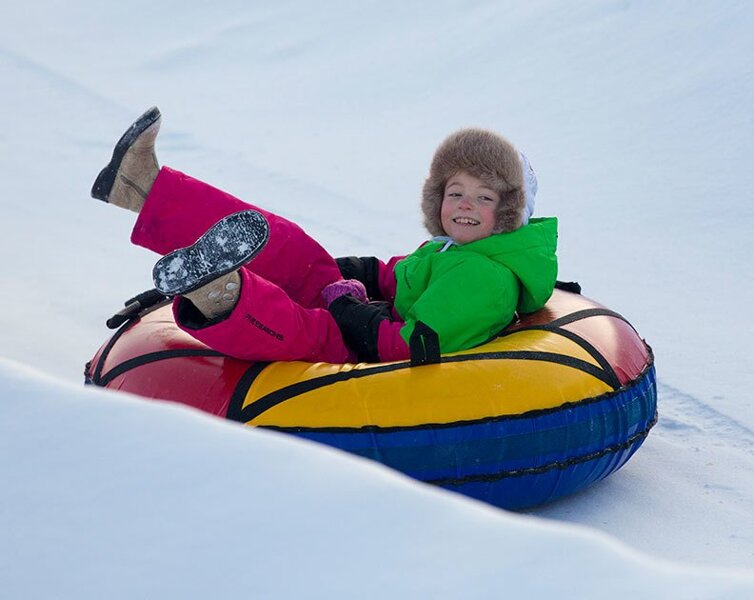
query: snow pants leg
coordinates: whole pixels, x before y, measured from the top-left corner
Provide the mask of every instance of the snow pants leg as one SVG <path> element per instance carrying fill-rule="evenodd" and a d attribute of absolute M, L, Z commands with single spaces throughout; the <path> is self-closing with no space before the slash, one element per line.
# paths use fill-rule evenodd
<path fill-rule="evenodd" d="M 178 326 L 213 349 L 237 358 L 259 361 L 292 360 L 347 362 L 354 357 L 344 343 L 337 325 L 322 303 L 320 292 L 324 286 L 341 278 L 336 262 L 317 242 L 291 221 L 242 201 L 227 193 L 172 169 L 162 167 L 134 227 L 131 238 L 132 242 L 163 255 L 193 243 L 216 222 L 229 214 L 252 208 L 263 214 L 270 224 L 269 241 L 259 255 L 240 269 L 242 283 L 238 304 L 227 318 L 210 321 L 200 326 L 182 321 L 181 298 L 174 300 L 174 312 Z"/>

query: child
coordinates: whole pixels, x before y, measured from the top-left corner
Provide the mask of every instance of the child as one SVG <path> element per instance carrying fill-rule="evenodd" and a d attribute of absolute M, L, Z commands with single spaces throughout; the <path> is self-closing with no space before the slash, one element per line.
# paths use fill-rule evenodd
<path fill-rule="evenodd" d="M 172 169 L 158 166 L 154 147 L 162 116 L 156 107 L 143 114 L 118 141 L 111 160 L 96 179 L 91 196 L 138 213 L 131 241 L 166 256 L 158 261 L 153 272 L 157 289 L 174 298 L 173 313 L 180 328 L 215 350 L 237 358 L 259 361 L 300 360 L 315 362 L 392 361 L 409 359 L 409 344 L 415 331 L 435 333 L 442 353 L 472 348 L 494 336 L 514 319 L 516 312 L 533 312 L 543 307 L 553 291 L 557 272 L 556 254 L 557 222 L 555 218 L 531 219 L 537 182 L 526 158 L 502 137 L 486 130 L 466 129 L 449 136 L 436 151 L 423 191 L 422 206 L 426 227 L 435 237 L 407 257 L 395 257 L 384 263 L 373 257 L 334 259 L 296 224 Z"/>

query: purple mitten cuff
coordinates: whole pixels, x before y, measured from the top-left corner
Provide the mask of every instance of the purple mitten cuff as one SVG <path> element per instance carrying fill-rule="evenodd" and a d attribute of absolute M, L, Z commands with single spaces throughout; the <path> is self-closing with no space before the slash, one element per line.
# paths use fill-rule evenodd
<path fill-rule="evenodd" d="M 364 303 L 368 302 L 368 299 L 365 287 L 359 280 L 353 279 L 347 279 L 334 282 L 328 285 L 322 290 L 321 295 L 327 307 L 336 299 L 345 295 L 350 295 L 357 300 Z"/>

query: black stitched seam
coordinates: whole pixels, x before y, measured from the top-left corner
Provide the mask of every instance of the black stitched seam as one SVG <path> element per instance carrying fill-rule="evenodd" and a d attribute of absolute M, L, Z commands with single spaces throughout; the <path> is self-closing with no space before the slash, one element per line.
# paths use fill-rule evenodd
<path fill-rule="evenodd" d="M 614 390 L 620 388 L 620 381 L 612 366 L 609 362 L 599 351 L 595 346 L 579 335 L 568 330 L 557 327 L 554 328 L 546 325 L 541 326 L 531 326 L 526 329 L 530 331 L 535 331 L 539 330 L 560 335 L 577 344 L 593 358 L 594 358 L 605 373 L 609 380 L 609 383 Z"/>
<path fill-rule="evenodd" d="M 188 357 L 223 357 L 227 356 L 217 351 L 206 349 L 176 349 L 172 350 L 163 350 L 142 355 L 126 361 L 113 368 L 105 375 L 101 377 L 97 385 L 105 386 L 117 377 L 137 367 L 159 361 L 173 358 Z"/>
<path fill-rule="evenodd" d="M 531 410 L 526 412 L 507 415 L 491 416 L 475 420 L 458 421 L 446 423 L 425 423 L 418 425 L 390 426 L 367 425 L 360 427 L 286 427 L 271 425 L 261 425 L 257 427 L 288 433 L 391 433 L 395 432 L 450 428 L 535 418 L 565 410 L 606 401 L 618 395 L 622 394 L 643 383 L 654 362 L 649 362 L 642 372 L 636 379 L 617 390 L 611 391 L 602 395 L 571 402 L 564 403 L 555 407 Z"/>
<path fill-rule="evenodd" d="M 104 367 L 105 362 L 115 344 L 125 332 L 137 323 L 140 322 L 142 317 L 155 311 L 171 301 L 169 298 L 164 301 L 152 304 L 139 314 L 131 317 L 114 333 L 103 350 L 99 360 L 95 366 L 91 379 L 91 383 L 98 386 L 105 386 L 106 382 L 103 383 L 101 372 Z M 135 300 L 138 296 L 131 299 L 127 304 L 132 300 Z"/>
<path fill-rule="evenodd" d="M 544 466 L 504 471 L 495 474 L 481 475 L 474 475 L 457 479 L 448 478 L 431 480 L 426 480 L 425 483 L 441 486 L 459 486 L 471 483 L 484 483 L 495 482 L 507 478 L 541 474 L 556 469 L 564 469 L 574 465 L 597 459 L 629 448 L 638 441 L 647 437 L 651 428 L 657 423 L 657 411 L 645 429 L 631 436 L 624 442 L 609 446 L 601 450 L 584 455 L 570 458 L 564 461 L 555 461 Z"/>
<path fill-rule="evenodd" d="M 241 421 L 243 416 L 243 404 L 249 389 L 259 375 L 270 363 L 268 362 L 258 362 L 251 365 L 244 373 L 240 379 L 229 401 L 226 418 L 235 421 Z"/>
<path fill-rule="evenodd" d="M 617 312 L 604 308 L 593 308 L 589 309 L 583 309 L 556 319 L 547 325 L 554 327 L 560 327 L 577 321 L 596 316 L 606 316 L 616 318 L 627 324 L 638 334 L 632 324 L 627 319 Z"/>
<path fill-rule="evenodd" d="M 298 395 L 342 381 L 374 375 L 412 367 L 408 361 L 385 366 L 332 374 L 293 384 L 274 391 L 258 399 L 243 409 L 242 421 L 248 422 L 259 416 L 268 410 Z M 460 362 L 475 360 L 500 360 L 504 359 L 521 360 L 539 360 L 553 363 L 580 370 L 590 375 L 612 387 L 609 376 L 597 367 L 580 359 L 553 353 L 526 351 L 505 351 L 462 355 L 443 358 L 443 363 Z"/>
<path fill-rule="evenodd" d="M 102 377 L 102 369 L 104 368 L 104 364 L 115 344 L 125 332 L 140 319 L 136 318 L 128 321 L 121 326 L 110 339 L 104 349 L 99 359 L 94 368 L 91 380 L 94 385 L 103 386 L 107 384 Z"/>
<path fill-rule="evenodd" d="M 524 326 L 508 330 L 508 326 L 496 336 L 492 337 L 489 341 L 500 338 L 509 336 L 522 331 L 559 329 L 563 326 L 577 321 L 596 316 L 606 316 L 616 318 L 624 322 L 633 328 L 630 322 L 617 312 L 604 308 L 593 308 L 589 309 L 583 309 L 558 318 L 549 323 L 540 325 Z"/>

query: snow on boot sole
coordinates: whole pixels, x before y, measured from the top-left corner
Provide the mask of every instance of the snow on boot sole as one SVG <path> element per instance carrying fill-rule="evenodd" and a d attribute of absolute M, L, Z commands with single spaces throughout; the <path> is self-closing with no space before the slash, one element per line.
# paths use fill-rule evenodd
<path fill-rule="evenodd" d="M 230 272 L 236 270 L 255 256 L 264 248 L 269 236 L 269 224 L 262 214 L 253 210 L 245 210 L 227 216 L 214 225 L 191 246 L 173 251 L 162 258 L 155 264 L 152 275 L 156 290 L 168 296 L 185 295 Z"/>
<path fill-rule="evenodd" d="M 121 137 L 116 144 L 111 160 L 101 171 L 94 182 L 91 192 L 93 198 L 108 202 L 110 193 L 114 185 L 116 175 L 126 153 L 138 137 L 161 118 L 161 113 L 157 107 L 152 107 L 140 116 Z"/>

